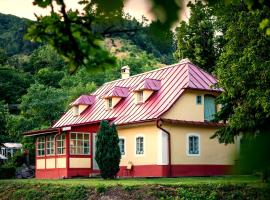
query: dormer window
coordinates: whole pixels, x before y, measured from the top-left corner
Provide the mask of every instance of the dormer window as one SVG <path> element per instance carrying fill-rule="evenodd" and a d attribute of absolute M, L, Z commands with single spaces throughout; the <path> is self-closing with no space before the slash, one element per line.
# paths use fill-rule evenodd
<path fill-rule="evenodd" d="M 72 110 L 73 116 L 78 116 L 86 110 L 86 108 L 87 108 L 95 103 L 95 96 L 93 95 L 81 95 L 81 96 L 69 105 L 72 106 Z"/>
<path fill-rule="evenodd" d="M 136 96 L 135 99 L 137 104 L 143 103 L 147 101 L 152 94 L 160 89 L 161 85 L 161 81 L 159 80 L 157 80 L 148 78 L 144 80 L 135 88 L 135 90 L 134 91 Z"/>
<path fill-rule="evenodd" d="M 129 92 L 128 88 L 124 87 L 116 86 L 111 90 L 107 91 L 104 97 L 103 97 L 105 102 L 105 106 L 107 110 L 113 109 L 120 101 L 128 96 Z"/>

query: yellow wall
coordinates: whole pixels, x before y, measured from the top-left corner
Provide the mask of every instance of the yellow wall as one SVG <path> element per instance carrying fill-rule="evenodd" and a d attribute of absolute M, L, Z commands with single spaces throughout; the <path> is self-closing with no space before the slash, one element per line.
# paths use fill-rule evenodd
<path fill-rule="evenodd" d="M 45 159 L 37 159 L 36 162 L 36 168 L 39 169 L 45 169 Z"/>
<path fill-rule="evenodd" d="M 57 158 L 57 168 L 66 168 L 66 158 Z"/>
<path fill-rule="evenodd" d="M 70 164 L 70 168 L 90 168 L 91 166 L 91 158 L 70 158 L 69 160 Z"/>
<path fill-rule="evenodd" d="M 179 126 L 168 124 L 163 127 L 171 133 L 171 138 L 172 160 L 172 164 L 212 164 L 229 165 L 234 164 L 234 159 L 235 161 L 237 151 L 236 150 L 236 144 L 225 145 L 223 144 L 219 144 L 217 139 L 209 139 L 214 133 L 217 130 L 213 128 L 195 127 Z M 188 156 L 186 152 L 187 148 L 187 134 L 191 133 L 200 134 L 200 156 Z"/>
<path fill-rule="evenodd" d="M 163 118 L 174 119 L 192 121 L 204 121 L 204 96 L 202 95 L 208 94 L 212 94 L 202 91 L 187 91 L 182 94 L 182 95 L 169 111 L 168 111 L 162 116 Z M 196 96 L 201 94 L 202 98 L 202 104 L 198 105 L 196 102 Z"/>
<path fill-rule="evenodd" d="M 49 158 L 51 159 L 46 159 L 46 168 L 49 169 L 55 168 L 55 158 Z"/>
<path fill-rule="evenodd" d="M 143 165 L 156 164 L 157 162 L 157 136 L 158 130 L 153 122 L 152 124 L 148 124 L 133 126 L 125 127 L 118 127 L 118 134 L 121 139 L 122 136 L 125 140 L 125 145 L 126 151 L 124 157 L 123 155 L 120 163 L 120 166 L 126 166 L 130 160 L 134 165 Z M 144 136 L 144 154 L 142 155 L 136 155 L 136 136 Z"/>

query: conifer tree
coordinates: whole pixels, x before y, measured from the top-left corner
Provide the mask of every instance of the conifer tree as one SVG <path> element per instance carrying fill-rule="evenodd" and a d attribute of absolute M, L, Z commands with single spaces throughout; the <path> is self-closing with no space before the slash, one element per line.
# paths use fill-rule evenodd
<path fill-rule="evenodd" d="M 107 121 L 102 121 L 100 125 L 100 128 L 97 136 L 96 149 L 96 160 L 99 167 L 101 173 L 101 177 L 105 179 L 114 179 L 119 170 L 119 165 L 121 157 L 121 155 L 118 143 L 119 143 L 119 140 L 117 130 L 115 124 L 110 125 Z"/>

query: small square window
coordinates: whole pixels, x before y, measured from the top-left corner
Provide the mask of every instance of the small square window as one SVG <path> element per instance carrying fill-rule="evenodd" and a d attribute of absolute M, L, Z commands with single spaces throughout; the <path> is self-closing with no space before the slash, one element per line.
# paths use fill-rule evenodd
<path fill-rule="evenodd" d="M 203 104 L 202 103 L 202 96 L 198 95 L 196 98 L 196 103 L 199 105 Z"/>

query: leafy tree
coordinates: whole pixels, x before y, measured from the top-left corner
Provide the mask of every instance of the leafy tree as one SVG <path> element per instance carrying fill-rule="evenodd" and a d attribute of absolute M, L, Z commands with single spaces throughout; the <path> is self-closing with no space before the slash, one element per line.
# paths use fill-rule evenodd
<path fill-rule="evenodd" d="M 0 144 L 4 142 L 7 142 L 9 139 L 8 134 L 8 130 L 7 126 L 8 122 L 8 110 L 7 105 L 5 105 L 3 101 L 0 101 Z"/>
<path fill-rule="evenodd" d="M 31 78 L 26 74 L 22 73 L 18 70 L 6 67 L 0 67 L 0 100 L 4 100 L 6 103 L 11 104 L 17 104 L 20 102 L 20 98 L 24 93 L 25 95 L 26 91 L 30 84 Z"/>
<path fill-rule="evenodd" d="M 53 122 L 59 118 L 64 111 L 64 107 L 66 100 L 66 93 L 61 90 L 36 83 L 28 87 L 27 94 L 23 96 L 20 108 L 24 117 L 32 119 L 37 128 L 42 128 L 50 126 Z"/>
<path fill-rule="evenodd" d="M 219 58 L 216 68 L 215 73 L 219 80 L 218 86 L 224 89 L 217 102 L 224 105 L 219 113 L 217 113 L 216 120 L 229 121 L 228 125 L 217 131 L 213 137 L 217 137 L 221 143 L 233 143 L 236 136 L 241 135 L 244 139 L 248 138 L 252 138 L 255 144 L 257 140 L 270 133 L 269 127 L 270 119 L 270 91 L 269 87 L 270 83 L 270 67 L 269 69 L 270 59 L 269 48 L 270 42 L 269 38 L 265 35 L 263 30 L 258 29 L 257 25 L 264 17 L 270 17 L 270 10 L 266 6 L 263 10 L 249 11 L 243 9 L 239 12 L 229 14 L 234 16 L 227 26 L 227 30 L 225 34 L 226 44 Z M 264 152 L 264 158 L 268 159 L 268 152 Z M 270 167 L 259 163 L 265 168 Z M 268 146 L 270 145 L 269 140 L 267 140 Z M 251 162 L 254 159 L 250 157 Z M 256 151 L 255 145 L 253 150 Z M 227 16 L 221 16 L 224 18 Z"/>
<path fill-rule="evenodd" d="M 35 76 L 35 79 L 41 84 L 54 87 L 59 87 L 59 82 L 64 76 L 64 72 L 62 71 L 57 71 L 52 69 L 54 68 L 43 68 L 39 70 Z"/>
<path fill-rule="evenodd" d="M 55 70 L 62 70 L 65 66 L 64 60 L 62 59 L 52 47 L 48 45 L 44 45 L 35 50 L 29 57 L 29 72 L 35 73 L 39 71 L 40 69 L 45 68 L 52 68 Z"/>
<path fill-rule="evenodd" d="M 110 179 L 115 178 L 115 177 L 119 170 L 119 166 L 121 157 L 121 155 L 119 147 L 119 140 L 117 132 L 116 127 L 113 123 L 110 127 L 110 124 L 106 121 L 102 121 L 100 124 L 100 128 L 98 134 L 97 133 L 96 152 L 96 160 L 100 169 L 102 178 L 106 179 Z"/>
<path fill-rule="evenodd" d="M 180 60 L 184 58 L 188 58 L 195 64 L 208 71 L 208 72 L 212 72 L 214 68 L 218 56 L 217 54 L 218 50 L 216 49 L 215 38 L 214 36 L 215 32 L 214 19 L 212 9 L 207 6 L 209 5 L 204 4 L 200 1 L 197 1 L 195 4 L 189 3 L 188 6 L 191 10 L 191 15 L 189 19 L 188 23 L 184 21 L 180 23 L 180 27 L 176 28 L 177 45 L 177 49 L 174 55 L 175 55 L 176 59 Z"/>
<path fill-rule="evenodd" d="M 31 53 L 34 49 L 38 47 L 39 45 L 30 41 L 27 41 L 23 39 L 24 35 L 27 31 L 28 23 L 30 23 L 30 21 L 29 20 L 20 18 L 15 16 L 2 14 L 0 12 L 0 48 L 4 50 L 5 54 L 9 56 L 17 54 L 27 54 Z"/>

